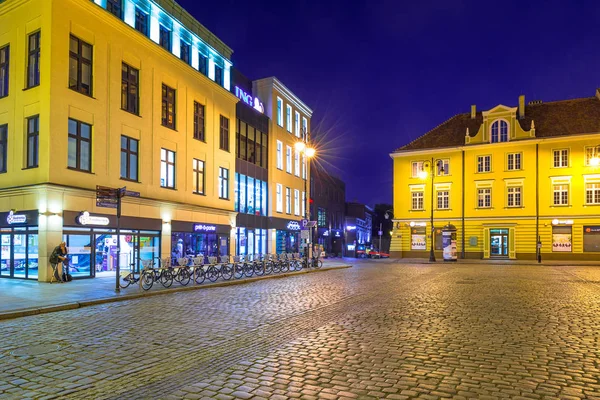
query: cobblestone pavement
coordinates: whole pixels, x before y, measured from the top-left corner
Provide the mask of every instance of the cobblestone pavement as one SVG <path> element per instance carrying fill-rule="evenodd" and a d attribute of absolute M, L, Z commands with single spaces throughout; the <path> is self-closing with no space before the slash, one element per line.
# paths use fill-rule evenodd
<path fill-rule="evenodd" d="M 0 322 L 0 399 L 51 398 L 97 399 L 193 399 L 208 398 L 225 399 L 352 399 L 464 398 L 501 399 L 600 399 L 600 268 L 557 266 L 401 265 L 389 260 L 359 261 L 354 268 L 255 282 L 250 284 L 170 294 Z M 60 351 L 28 356 L 17 355 L 26 350 L 42 350 L 35 345 L 61 345 Z"/>

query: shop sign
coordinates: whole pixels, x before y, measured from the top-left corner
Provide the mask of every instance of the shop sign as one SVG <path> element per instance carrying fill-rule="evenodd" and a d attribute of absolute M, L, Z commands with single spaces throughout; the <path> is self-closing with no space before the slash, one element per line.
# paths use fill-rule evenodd
<path fill-rule="evenodd" d="M 354 251 L 356 247 L 354 244 L 348 244 L 347 247 L 348 251 Z"/>
<path fill-rule="evenodd" d="M 341 233 L 339 231 L 335 231 L 335 237 L 337 238 L 341 237 Z"/>
<path fill-rule="evenodd" d="M 411 250 L 426 250 L 426 234 L 412 234 L 411 237 Z"/>
<path fill-rule="evenodd" d="M 426 226 L 426 222 L 417 222 L 411 221 L 409 225 L 411 226 L 409 227 L 424 227 Z"/>
<path fill-rule="evenodd" d="M 600 234 L 600 226 L 584 226 L 584 234 Z"/>
<path fill-rule="evenodd" d="M 326 232 L 323 232 L 322 236 L 327 237 L 329 236 L 329 231 L 324 231 Z"/>
<path fill-rule="evenodd" d="M 352 225 L 348 225 L 346 229 L 349 231 L 351 231 L 356 230 L 356 226 Z"/>
<path fill-rule="evenodd" d="M 110 221 L 108 217 L 94 216 L 89 214 L 89 212 L 85 211 L 84 210 L 77 218 L 77 222 L 81 225 L 94 225 L 105 226 L 109 225 Z"/>
<path fill-rule="evenodd" d="M 600 252 L 600 226 L 584 226 L 583 229 L 584 232 L 583 237 L 583 252 Z"/>
<path fill-rule="evenodd" d="M 563 220 L 556 219 L 552 220 L 552 225 L 573 225 L 573 220 Z"/>
<path fill-rule="evenodd" d="M 289 221 L 287 225 L 287 229 L 290 230 L 294 230 L 296 231 L 301 229 L 300 224 L 299 225 L 298 221 Z"/>
<path fill-rule="evenodd" d="M 11 225 L 14 224 L 22 224 L 27 222 L 27 215 L 23 214 L 14 214 L 14 210 L 10 210 L 8 214 L 6 220 L 7 224 Z"/>
<path fill-rule="evenodd" d="M 552 233 L 552 242 L 553 252 L 572 252 L 572 235 L 565 233 Z"/>
<path fill-rule="evenodd" d="M 235 95 L 245 103 L 259 112 L 264 114 L 264 106 L 262 102 L 258 98 L 251 95 L 245 92 L 244 90 L 237 86 L 235 86 Z"/>
<path fill-rule="evenodd" d="M 216 232 L 216 226 L 214 225 L 198 224 L 194 224 L 193 228 L 194 232 Z"/>

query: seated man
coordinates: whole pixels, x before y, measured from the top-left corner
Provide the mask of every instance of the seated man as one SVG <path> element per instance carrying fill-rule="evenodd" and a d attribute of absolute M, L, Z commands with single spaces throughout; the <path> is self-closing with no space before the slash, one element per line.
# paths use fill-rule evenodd
<path fill-rule="evenodd" d="M 63 263 L 64 268 L 67 253 L 66 244 L 63 240 L 54 250 L 51 255 L 49 260 L 52 266 L 53 270 L 53 279 L 60 282 L 64 282 L 63 276 L 67 275 L 62 273 L 58 269 L 58 264 Z M 62 272 L 67 272 L 66 270 Z"/>

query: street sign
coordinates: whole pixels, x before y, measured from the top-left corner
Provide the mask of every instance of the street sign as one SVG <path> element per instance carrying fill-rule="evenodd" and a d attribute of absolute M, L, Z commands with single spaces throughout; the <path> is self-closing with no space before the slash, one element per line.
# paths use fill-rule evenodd
<path fill-rule="evenodd" d="M 307 221 L 307 227 L 309 228 L 313 228 L 317 226 L 317 221 Z"/>
<path fill-rule="evenodd" d="M 118 204 L 118 189 L 114 189 L 109 187 L 97 186 L 96 189 L 96 205 L 99 207 L 113 208 L 117 208 Z"/>
<path fill-rule="evenodd" d="M 301 239 L 309 239 L 310 232 L 307 230 L 302 230 L 301 233 Z"/>
<path fill-rule="evenodd" d="M 140 197 L 140 192 L 138 192 L 126 190 L 125 192 L 125 196 L 134 197 Z"/>

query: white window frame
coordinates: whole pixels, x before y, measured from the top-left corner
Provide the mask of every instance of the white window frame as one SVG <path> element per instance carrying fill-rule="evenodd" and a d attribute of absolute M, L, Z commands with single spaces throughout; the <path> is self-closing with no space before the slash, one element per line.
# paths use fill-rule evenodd
<path fill-rule="evenodd" d="M 492 162 L 491 155 L 483 155 L 477 157 L 477 173 L 488 173 L 492 171 Z M 481 170 L 480 166 L 482 166 Z"/>
<path fill-rule="evenodd" d="M 286 172 L 290 174 L 292 174 L 292 149 L 290 146 L 286 146 Z"/>
<path fill-rule="evenodd" d="M 412 191 L 411 194 L 411 210 L 418 211 L 423 211 L 424 209 L 424 191 Z"/>
<path fill-rule="evenodd" d="M 600 156 L 600 152 L 598 146 L 586 146 L 584 150 L 585 163 L 583 164 L 586 166 L 591 166 L 590 163 L 591 158 L 595 156 Z"/>
<path fill-rule="evenodd" d="M 449 159 L 440 159 L 441 163 L 440 162 L 436 163 L 436 176 L 446 176 L 450 175 L 449 170 Z M 443 168 L 443 172 L 441 171 L 440 170 L 440 164 Z"/>
<path fill-rule="evenodd" d="M 419 172 L 423 170 L 423 167 L 424 161 L 412 161 L 411 164 L 411 177 L 414 178 L 418 178 L 419 176 Z"/>
<path fill-rule="evenodd" d="M 522 153 L 518 152 L 516 153 L 508 153 L 507 156 L 507 170 L 510 171 L 515 171 L 522 170 Z M 518 161 L 518 169 L 517 166 L 517 159 Z"/>
<path fill-rule="evenodd" d="M 301 215 L 304 217 L 306 214 L 306 210 L 305 206 L 306 200 L 306 192 L 303 191 L 302 194 L 302 203 L 301 205 L 302 211 Z"/>
<path fill-rule="evenodd" d="M 277 145 L 276 143 L 277 151 L 277 169 L 282 170 L 283 170 L 283 144 L 281 141 L 277 140 Z"/>
<path fill-rule="evenodd" d="M 478 188 L 477 191 L 477 208 L 491 208 L 492 206 L 492 188 L 486 187 L 484 188 Z M 489 204 L 485 204 L 487 199 L 488 201 Z"/>
<path fill-rule="evenodd" d="M 282 193 L 282 184 L 277 183 L 276 186 L 276 212 L 281 213 L 283 212 Z"/>
<path fill-rule="evenodd" d="M 588 205 L 596 205 L 600 204 L 600 183 L 596 182 L 590 183 L 591 182 L 586 182 L 585 192 L 585 204 Z M 590 197 L 590 193 L 592 201 L 591 202 L 589 201 Z"/>
<path fill-rule="evenodd" d="M 523 191 L 521 186 L 508 186 L 507 189 L 507 207 L 513 208 L 514 207 L 522 207 L 523 202 L 522 195 Z"/>
<path fill-rule="evenodd" d="M 448 210 L 450 205 L 449 198 L 449 190 L 445 189 L 443 190 L 438 190 L 437 193 L 437 209 L 440 210 Z"/>
<path fill-rule="evenodd" d="M 570 201 L 569 193 L 570 191 L 570 187 L 569 183 L 554 183 L 552 188 L 553 198 L 553 206 L 564 206 L 569 205 Z M 557 198 L 556 196 L 558 193 L 558 197 L 559 203 L 556 202 Z M 566 193 L 566 202 L 563 196 Z"/>
<path fill-rule="evenodd" d="M 162 188 L 175 189 L 176 187 L 176 171 L 177 173 L 176 164 L 177 159 L 176 156 L 176 152 L 165 148 L 161 148 L 161 164 L 160 185 Z M 172 155 L 173 161 L 168 160 L 170 155 Z M 168 179 L 172 176 L 172 182 Z M 170 172 L 172 167 L 172 174 Z"/>
<path fill-rule="evenodd" d="M 277 97 L 277 122 L 280 127 L 283 127 L 283 100 L 279 97 Z"/>
<path fill-rule="evenodd" d="M 294 122 L 295 134 L 296 137 L 300 137 L 300 113 L 297 111 L 295 111 L 295 118 Z"/>
<path fill-rule="evenodd" d="M 292 133 L 292 109 L 291 105 L 287 104 L 286 105 L 286 127 L 288 132 Z"/>
<path fill-rule="evenodd" d="M 510 141 L 510 125 L 508 121 L 504 119 L 497 119 L 490 124 L 489 139 L 490 143 L 504 143 Z M 502 122 L 506 123 L 507 130 L 506 135 L 506 139 L 505 141 L 501 140 L 502 138 L 501 130 Z M 498 129 L 497 133 L 498 135 L 498 140 L 495 142 L 492 141 L 493 139 L 492 131 L 493 133 L 493 128 L 497 123 Z"/>
<path fill-rule="evenodd" d="M 299 177 L 300 175 L 300 154 L 298 150 L 295 150 L 294 159 L 294 170 L 295 176 Z"/>
<path fill-rule="evenodd" d="M 569 167 L 569 160 L 570 152 L 568 148 L 564 148 L 560 149 L 553 149 L 552 153 L 553 167 L 556 168 L 565 168 Z M 557 156 L 558 153 L 558 158 Z"/>
<path fill-rule="evenodd" d="M 308 122 L 306 117 L 302 117 L 302 129 L 303 131 L 301 135 L 302 136 L 302 140 L 306 141 L 307 140 L 308 130 Z"/>
<path fill-rule="evenodd" d="M 301 215 L 300 214 L 300 208 L 299 201 L 300 191 L 297 189 L 295 189 L 294 192 L 294 214 L 297 216 Z"/>
<path fill-rule="evenodd" d="M 307 171 L 306 157 L 303 153 L 302 155 L 302 179 L 305 180 L 307 179 L 306 173 Z"/>
<path fill-rule="evenodd" d="M 291 214 L 291 189 L 290 187 L 286 187 L 286 214 Z"/>

